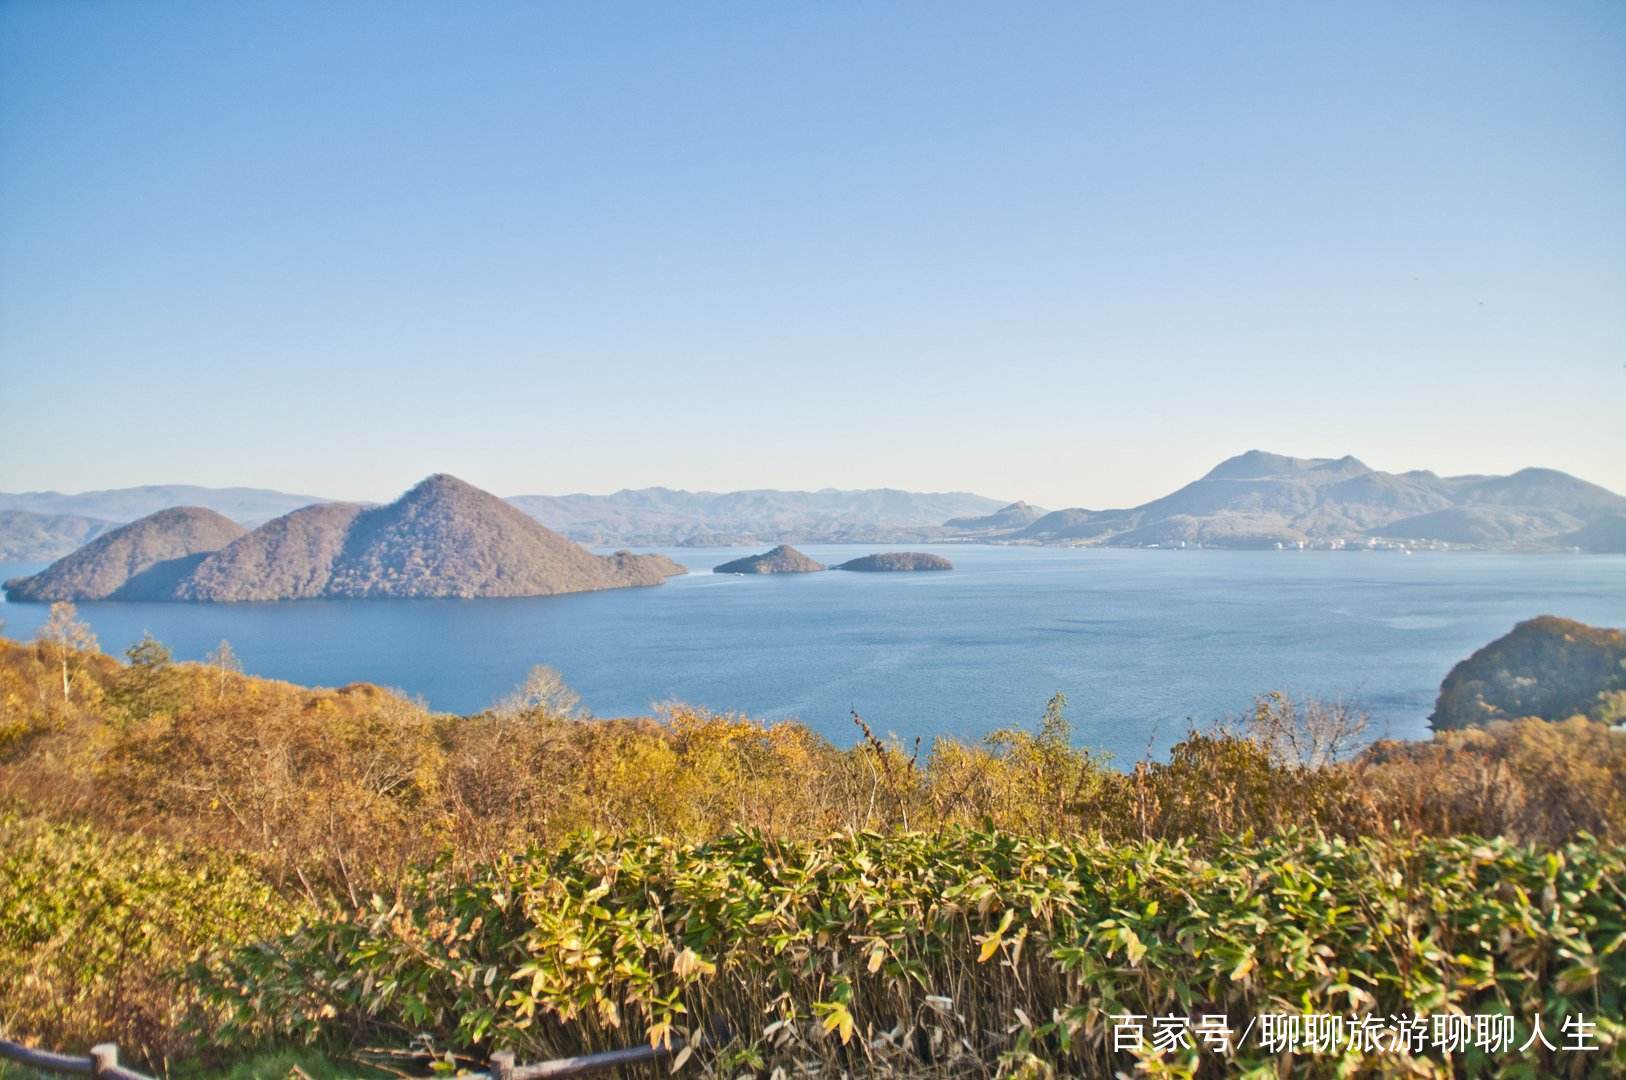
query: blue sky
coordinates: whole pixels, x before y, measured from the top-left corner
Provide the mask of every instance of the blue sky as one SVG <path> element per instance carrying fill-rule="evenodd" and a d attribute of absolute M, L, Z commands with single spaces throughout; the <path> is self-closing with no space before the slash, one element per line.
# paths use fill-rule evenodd
<path fill-rule="evenodd" d="M 12 3 L 0 16 L 0 489 L 84 489 L 154 482 L 260 485 L 341 497 L 386 498 L 430 471 L 450 471 L 503 494 L 663 486 L 960 488 L 1058 506 L 1139 503 L 1252 446 L 1305 455 L 1356 454 L 1377 467 L 1482 473 L 1549 464 L 1626 492 L 1626 4 L 1613 3 L 1101 4 Z"/>

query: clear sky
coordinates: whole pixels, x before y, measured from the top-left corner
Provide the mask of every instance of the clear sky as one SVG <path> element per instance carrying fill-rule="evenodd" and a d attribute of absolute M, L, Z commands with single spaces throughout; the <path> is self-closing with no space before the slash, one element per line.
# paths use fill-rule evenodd
<path fill-rule="evenodd" d="M 1553 465 L 1626 493 L 1626 3 L 1533 2 L 1284 4 L 614 3 L 73 3 L 0 1 L 0 490 L 96 488 L 155 482 L 257 485 L 337 497 L 388 498 L 430 471 L 449 471 L 502 494 L 664 486 L 963 489 L 1057 506 L 1131 504 L 1161 494 L 1247 447 L 1454 473 Z"/>

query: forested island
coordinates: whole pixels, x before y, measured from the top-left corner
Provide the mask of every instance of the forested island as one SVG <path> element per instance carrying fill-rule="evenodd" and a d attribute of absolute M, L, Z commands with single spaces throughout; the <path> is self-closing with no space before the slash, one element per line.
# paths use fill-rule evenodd
<path fill-rule="evenodd" d="M 721 574 L 786 574 L 820 572 L 828 569 L 865 572 L 903 572 L 952 570 L 954 565 L 947 559 L 933 554 L 915 552 L 889 552 L 873 554 L 853 559 L 832 567 L 817 562 L 789 545 L 779 545 L 769 551 L 729 561 L 715 567 L 713 572 Z"/>
<path fill-rule="evenodd" d="M 874 554 L 850 560 L 832 568 L 838 570 L 868 572 L 895 572 L 944 571 L 954 569 L 951 561 L 939 555 L 916 552 L 887 552 Z"/>
<path fill-rule="evenodd" d="M 805 573 L 823 571 L 826 567 L 789 545 L 779 545 L 769 551 L 729 561 L 714 567 L 714 572 L 721 574 L 772 574 Z"/>
<path fill-rule="evenodd" d="M 232 602 L 328 598 L 520 597 L 658 584 L 686 570 L 665 556 L 622 552 L 600 557 L 543 526 L 502 500 L 451 476 L 437 473 L 385 506 L 327 502 L 297 509 L 249 531 L 212 510 L 190 507 L 162 510 L 104 534 L 35 575 L 4 583 L 11 601 L 143 600 Z"/>

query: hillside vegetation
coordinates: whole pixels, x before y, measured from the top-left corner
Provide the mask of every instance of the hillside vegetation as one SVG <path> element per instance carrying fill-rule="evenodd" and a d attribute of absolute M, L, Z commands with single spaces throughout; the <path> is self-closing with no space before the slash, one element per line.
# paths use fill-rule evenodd
<path fill-rule="evenodd" d="M 720 1021 L 735 1035 L 689 1065 L 724 1075 L 803 1064 L 915 1075 L 1054 1069 L 1073 1075 L 1135 1065 L 1107 1041 L 1105 1005 L 1143 1013 L 1210 1007 L 1238 1019 L 1271 1008 L 1368 1012 L 1476 1010 L 1619 1017 L 1626 734 L 1585 719 L 1507 722 L 1349 754 L 1361 719 L 1346 708 L 1269 694 L 1225 727 L 1190 732 L 1168 758 L 1119 769 L 1078 745 L 1059 696 L 1034 724 L 998 730 L 981 743 L 887 744 L 857 719 L 858 743 L 841 748 L 796 723 L 765 724 L 678 706 L 654 718 L 585 721 L 557 680 L 540 671 L 517 696 L 478 716 L 443 716 L 367 684 L 323 690 L 243 676 L 223 648 L 211 664 L 177 664 L 149 638 L 118 661 L 81 644 L 65 609 L 47 641 L 0 643 L 0 800 L 14 808 L 1 825 L 0 913 L 0 963 L 38 973 L 37 982 L 0 985 L 0 1014 L 14 1030 L 68 1048 L 115 1036 L 149 1063 L 219 1061 L 305 1038 L 334 1054 L 359 1041 L 403 1048 L 419 1033 L 475 1061 L 502 1042 L 535 1056 L 663 1039 Z M 1298 1060 L 1296 1076 L 1400 1067 L 1371 1056 Z M 81 900 L 117 888 L 129 916 Z M 1618 1028 L 1599 1023 L 1607 1052 L 1621 1056 Z M 123 928 L 142 928 L 128 949 L 105 945 Z M 1194 1059 L 1174 1055 L 1156 1067 L 1178 1076 Z M 1522 1059 L 1540 1072 L 1558 1066 L 1533 1051 Z"/>

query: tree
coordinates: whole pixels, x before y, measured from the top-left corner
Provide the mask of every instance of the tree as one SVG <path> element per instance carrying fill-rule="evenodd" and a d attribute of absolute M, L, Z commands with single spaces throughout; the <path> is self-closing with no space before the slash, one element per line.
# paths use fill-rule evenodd
<path fill-rule="evenodd" d="M 228 640 L 222 639 L 218 646 L 205 657 L 205 664 L 215 669 L 218 673 L 217 690 L 217 698 L 223 698 L 230 678 L 242 674 L 243 668 Z"/>
<path fill-rule="evenodd" d="M 1066 828 L 1068 820 L 1076 817 L 1092 793 L 1102 785 L 1102 762 L 1086 750 L 1073 746 L 1072 726 L 1065 713 L 1066 696 L 1058 691 L 1048 701 L 1036 732 L 1015 728 L 997 729 L 985 737 L 985 744 L 998 760 L 1000 774 L 1007 778 L 1011 786 L 999 796 L 1007 813 L 1020 822 L 1023 829 L 1047 836 Z"/>
<path fill-rule="evenodd" d="M 493 710 L 500 716 L 513 717 L 535 712 L 562 719 L 588 719 L 591 713 L 581 707 L 581 697 L 567 685 L 559 671 L 547 665 L 535 665 L 513 692 L 497 703 Z"/>
<path fill-rule="evenodd" d="M 1283 690 L 1256 696 L 1252 712 L 1241 717 L 1226 717 L 1214 725 L 1216 732 L 1224 736 L 1249 740 L 1265 750 L 1273 763 L 1319 769 L 1344 759 L 1365 743 L 1370 717 L 1355 704 L 1341 700 L 1325 700 L 1309 697 L 1296 698 Z"/>
<path fill-rule="evenodd" d="M 144 631 L 142 639 L 128 648 L 125 655 L 133 667 L 144 668 L 156 668 L 169 664 L 173 659 L 171 650 L 160 642 L 148 631 Z"/>
<path fill-rule="evenodd" d="M 64 703 L 70 700 L 76 653 L 97 650 L 98 642 L 89 625 L 78 618 L 75 606 L 67 602 L 52 603 L 47 621 L 38 632 L 37 638 L 46 648 L 60 668 L 62 694 Z"/>
<path fill-rule="evenodd" d="M 129 666 L 115 675 L 110 687 L 110 701 L 130 719 L 141 720 L 160 714 L 174 714 L 181 706 L 184 698 L 182 676 L 173 666 L 171 650 L 160 642 L 149 632 L 144 632 L 142 639 L 125 651 Z"/>

